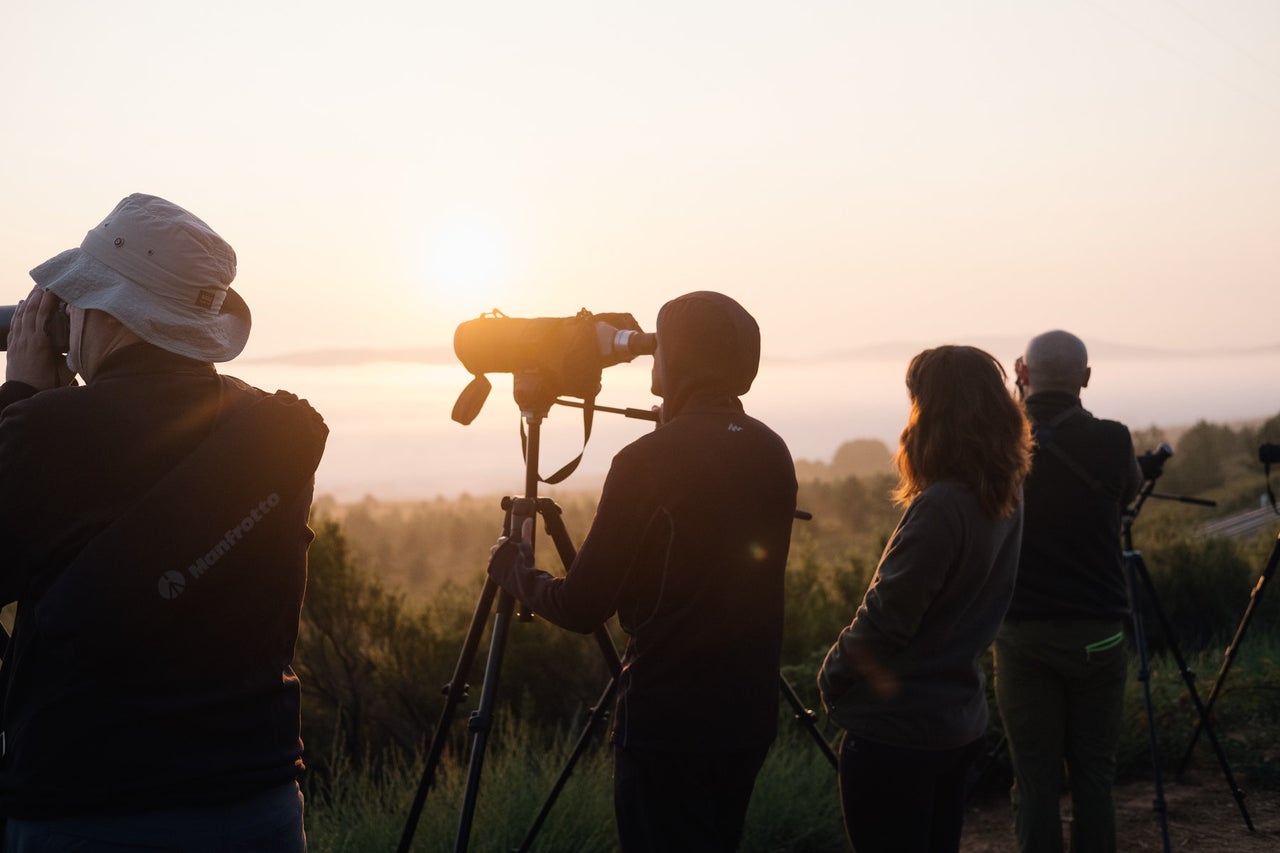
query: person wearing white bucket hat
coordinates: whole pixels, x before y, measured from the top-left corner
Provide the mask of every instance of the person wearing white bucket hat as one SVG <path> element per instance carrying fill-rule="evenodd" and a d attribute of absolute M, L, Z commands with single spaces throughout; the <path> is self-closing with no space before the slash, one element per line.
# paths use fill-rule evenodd
<path fill-rule="evenodd" d="M 301 793 L 296 782 L 301 760 L 299 688 L 291 666 L 306 575 L 307 523 L 315 476 L 328 430 L 308 403 L 284 392 L 267 393 L 214 370 L 243 351 L 251 326 L 250 309 L 230 286 L 236 271 L 235 251 L 211 227 L 188 211 L 157 196 L 131 194 L 80 243 L 31 270 L 36 286 L 12 314 L 0 408 L 0 603 L 18 602 L 0 670 L 0 807 L 6 852 L 46 850 L 53 839 L 81 848 L 305 851 Z M 64 309 L 71 329 L 65 359 L 46 331 Z"/>

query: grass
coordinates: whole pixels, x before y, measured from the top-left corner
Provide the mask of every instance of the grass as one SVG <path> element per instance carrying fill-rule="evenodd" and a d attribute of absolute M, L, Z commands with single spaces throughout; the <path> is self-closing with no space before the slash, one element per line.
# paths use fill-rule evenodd
<path fill-rule="evenodd" d="M 758 777 L 741 848 L 746 853 L 781 851 L 829 851 L 844 844 L 834 769 L 807 732 L 797 727 L 782 732 Z M 577 731 L 568 731 L 550 738 L 538 737 L 531 726 L 509 721 L 500 724 L 486 747 L 469 844 L 471 850 L 518 850 L 568 760 Z M 315 853 L 384 853 L 398 848 L 422 769 L 421 759 L 388 761 L 379 769 L 340 766 L 326 782 L 309 785 L 307 824 L 309 849 Z M 571 853 L 606 853 L 617 849 L 612 802 L 611 755 L 604 744 L 596 741 L 581 756 L 529 850 Z M 468 770 L 465 756 L 446 754 L 438 766 L 436 784 L 428 791 L 411 850 L 418 851 L 452 850 L 457 839 Z"/>
<path fill-rule="evenodd" d="M 744 853 L 802 853 L 845 849 L 835 771 L 804 727 L 791 721 L 788 708 L 779 737 L 758 777 L 740 850 Z M 579 730 L 567 728 L 552 734 L 514 718 L 500 706 L 495 730 L 488 742 L 469 844 L 472 851 L 518 850 L 567 760 Z M 422 769 L 422 757 L 392 756 L 371 767 L 357 768 L 336 760 L 326 781 L 307 779 L 309 848 L 315 853 L 383 853 L 397 849 Z M 1280 790 L 1280 639 L 1260 631 L 1244 640 L 1213 711 L 1214 728 L 1239 784 L 1253 790 Z M 598 735 L 582 756 L 529 849 L 562 853 L 610 853 L 617 850 L 612 804 L 611 754 Z M 467 762 L 459 720 L 458 749 L 446 750 L 414 836 L 413 851 L 454 850 L 466 782 Z M 1185 682 L 1172 657 L 1162 655 L 1152 659 L 1150 682 L 1162 765 L 1171 780 L 1197 719 Z M 1119 778 L 1138 779 L 1152 775 L 1146 706 L 1134 656 L 1126 698 L 1126 721 L 1119 754 Z M 1188 654 L 1189 668 L 1198 673 L 1197 692 L 1205 699 L 1222 663 L 1222 649 Z M 1209 781 L 1221 771 L 1204 737 L 1195 751 L 1191 769 Z M 1007 790 L 1008 768 L 998 759 L 985 776 L 984 790 Z M 999 718 L 993 708 L 991 737 L 999 738 Z M 792 672 L 793 683 L 808 677 Z"/>
<path fill-rule="evenodd" d="M 569 734 L 539 739 L 531 726 L 500 720 L 486 747 L 469 839 L 472 850 L 517 850 L 567 760 L 572 745 Z M 309 849 L 317 853 L 397 850 L 421 776 L 423 757 L 391 760 L 378 768 L 342 768 L 311 792 L 307 820 Z M 538 850 L 599 851 L 610 849 L 615 834 L 609 785 L 608 757 L 599 746 L 585 752 L 537 836 Z M 414 851 L 452 850 L 458 836 L 468 772 L 466 757 L 446 751 L 437 768 L 435 783 L 427 793 L 421 816 L 414 830 Z"/>

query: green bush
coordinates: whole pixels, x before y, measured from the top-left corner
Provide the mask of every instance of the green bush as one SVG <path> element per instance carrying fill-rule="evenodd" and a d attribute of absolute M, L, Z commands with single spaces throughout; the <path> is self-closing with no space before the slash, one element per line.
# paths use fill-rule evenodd
<path fill-rule="evenodd" d="M 479 610 L 483 575 L 474 575 L 469 584 L 446 582 L 429 602 L 414 608 L 354 564 L 341 528 L 332 521 L 319 524 L 310 555 L 308 595 L 303 610 L 296 660 L 304 695 L 303 733 L 307 763 L 314 773 L 324 775 L 340 756 L 359 766 L 388 754 L 419 749 L 432 737 L 445 706 L 444 687 L 450 683 L 461 660 L 464 643 L 474 614 Z M 511 621 L 498 683 L 504 697 L 516 697 L 513 714 L 552 725 L 579 718 L 595 703 L 609 678 L 603 652 L 593 638 L 565 632 L 535 618 L 532 622 Z M 470 667 L 461 675 L 471 702 L 478 701 L 489 656 L 493 605 Z M 465 731 L 467 705 L 462 704 L 452 728 Z"/>
<path fill-rule="evenodd" d="M 1238 786 L 1280 790 L 1280 671 L 1277 661 L 1280 647 L 1273 632 L 1260 632 L 1244 641 L 1221 683 L 1218 696 L 1210 711 L 1211 726 Z M 1162 773 L 1170 780 L 1181 764 L 1200 719 L 1185 676 L 1171 656 L 1159 655 L 1151 659 L 1149 680 L 1154 726 Z M 1126 720 L 1118 760 L 1120 778 L 1141 778 L 1154 776 L 1145 690 L 1135 658 L 1126 690 Z M 1190 655 L 1185 663 L 1202 705 L 1207 705 L 1214 685 L 1222 671 L 1223 657 L 1207 649 Z M 1207 786 L 1226 781 L 1207 733 L 1203 731 L 1191 755 L 1190 770 Z"/>
<path fill-rule="evenodd" d="M 1251 586 L 1256 576 L 1235 542 L 1226 539 L 1215 538 L 1202 540 L 1175 540 L 1151 548 L 1141 556 L 1151 582 L 1150 588 L 1142 585 L 1141 603 L 1143 618 L 1151 649 L 1156 653 L 1167 649 L 1171 640 L 1176 641 L 1183 651 L 1196 651 L 1227 641 L 1247 604 Z"/>

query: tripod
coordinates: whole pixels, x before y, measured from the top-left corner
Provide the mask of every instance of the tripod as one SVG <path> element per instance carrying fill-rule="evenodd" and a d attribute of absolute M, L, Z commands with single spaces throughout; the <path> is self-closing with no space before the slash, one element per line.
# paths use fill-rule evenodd
<path fill-rule="evenodd" d="M 1185 772 L 1202 730 L 1206 729 L 1207 715 L 1214 705 L 1219 695 L 1227 674 L 1243 640 L 1247 628 L 1260 601 L 1266 585 L 1274 573 L 1280 560 L 1280 536 L 1279 535 L 1266 565 L 1257 583 L 1251 592 L 1249 602 L 1232 639 L 1224 654 L 1223 662 L 1205 703 L 1204 710 L 1191 737 L 1178 769 L 1179 776 Z"/>
<path fill-rule="evenodd" d="M 1156 721 L 1150 683 L 1149 651 L 1139 599 L 1140 590 L 1144 591 L 1161 627 L 1198 714 L 1201 726 L 1207 733 L 1234 799 L 1249 831 L 1255 831 L 1244 801 L 1244 794 L 1235 783 L 1230 767 L 1207 717 L 1207 711 L 1200 699 L 1195 686 L 1195 675 L 1189 668 L 1180 650 L 1170 624 L 1159 602 L 1142 554 L 1134 549 L 1132 543 L 1132 525 L 1147 498 L 1154 497 L 1212 506 L 1212 502 L 1153 494 L 1155 480 L 1153 476 L 1145 482 L 1133 507 L 1122 518 L 1123 566 L 1130 597 L 1134 640 L 1139 656 L 1139 679 L 1143 685 L 1155 789 L 1153 808 L 1159 820 L 1164 851 L 1170 851 L 1167 815 L 1160 764 Z"/>
<path fill-rule="evenodd" d="M 479 704 L 469 718 L 468 729 L 473 736 L 462 810 L 454 850 L 467 850 L 488 737 L 491 729 L 498 682 L 511 620 L 516 610 L 516 600 L 487 575 L 452 677 L 444 689 L 446 701 L 428 751 L 425 765 L 397 850 L 408 853 L 445 744 L 447 733 L 460 702 L 467 694 L 466 678 L 472 667 L 489 614 L 497 601 Z M 530 382 L 518 375 L 515 382 L 515 394 L 527 424 L 525 497 L 502 499 L 504 512 L 503 535 L 519 534 L 523 519 L 541 515 L 565 568 L 573 563 L 574 548 L 557 505 L 549 499 L 538 498 L 538 461 L 541 423 L 555 399 L 535 375 Z M 588 736 L 608 704 L 622 665 L 610 635 L 603 625 L 592 632 L 612 676 L 599 702 L 592 708 L 586 727 L 574 750 L 574 760 L 584 747 Z M 527 849 L 551 805 L 548 801 L 520 849 Z M 552 800 L 567 777 L 567 770 L 558 782 Z"/>
<path fill-rule="evenodd" d="M 430 745 L 424 768 L 397 850 L 408 853 L 444 747 L 447 733 L 458 706 L 467 693 L 466 678 L 473 665 L 487 618 L 497 602 L 480 700 L 476 711 L 471 714 L 468 727 L 473 736 L 463 805 L 454 851 L 467 850 L 488 736 L 491 728 L 497 684 L 512 616 L 516 609 L 516 600 L 487 576 L 452 677 L 444 689 L 446 701 Z M 525 497 L 503 499 L 503 536 L 521 535 L 525 520 L 540 515 L 566 571 L 577 554 L 561 517 L 560 508 L 550 499 L 537 497 L 541 423 L 553 403 L 584 408 L 610 412 L 656 421 L 654 412 L 632 409 L 617 409 L 557 399 L 536 374 L 516 374 L 514 391 L 529 431 L 524 439 L 526 462 Z M 621 671 L 621 660 L 606 629 L 602 625 L 593 632 L 611 676 L 597 702 L 589 710 L 588 718 L 560 775 L 518 850 L 528 850 L 601 720 L 607 715 Z M 780 673 L 781 690 L 803 724 L 835 768 L 839 760 L 817 726 L 817 714 L 805 707 L 794 689 Z M 795 517 L 807 520 L 809 513 L 797 512 Z M 532 554 L 532 537 L 527 543 Z"/>

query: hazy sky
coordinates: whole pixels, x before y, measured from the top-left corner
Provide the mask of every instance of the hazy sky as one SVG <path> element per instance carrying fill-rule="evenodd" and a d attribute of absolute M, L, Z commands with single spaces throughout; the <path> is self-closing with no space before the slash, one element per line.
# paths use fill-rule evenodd
<path fill-rule="evenodd" d="M 155 0 L 6 0 L 0 7 L 0 261 L 9 304 L 29 289 L 28 268 L 78 241 L 128 192 L 158 193 L 198 213 L 234 245 L 241 261 L 235 286 L 255 312 L 246 361 L 296 351 L 383 347 L 449 347 L 456 324 L 493 307 L 515 316 L 563 316 L 581 309 L 630 312 L 648 329 L 662 301 L 695 288 L 727 291 L 761 321 L 766 361 L 810 357 L 876 343 L 1019 339 L 1058 326 L 1095 341 L 1183 350 L 1276 346 L 1280 265 L 1280 5 L 1270 0 L 1147 0 L 867 2 L 378 2 L 235 0 L 197 4 Z M 1280 409 L 1280 370 L 1262 370 L 1254 380 L 1259 415 Z"/>

